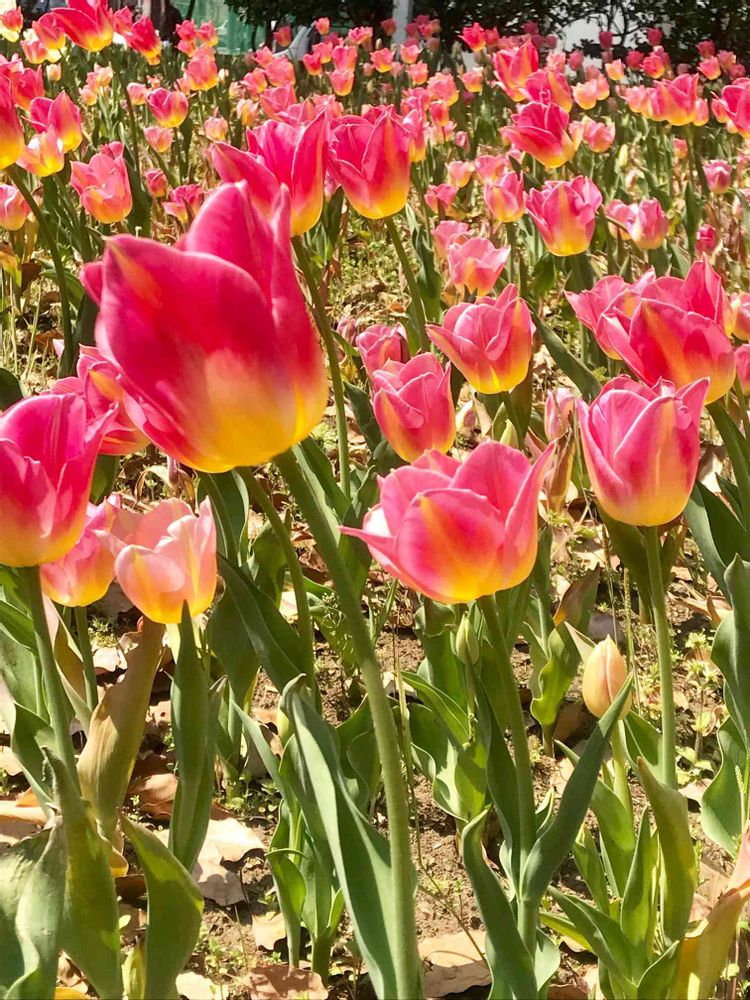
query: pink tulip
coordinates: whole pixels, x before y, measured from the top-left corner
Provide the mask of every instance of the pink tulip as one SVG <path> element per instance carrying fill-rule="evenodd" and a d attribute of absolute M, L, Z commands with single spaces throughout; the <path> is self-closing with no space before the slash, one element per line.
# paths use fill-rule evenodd
<path fill-rule="evenodd" d="M 440 260 L 447 259 L 448 250 L 451 244 L 455 241 L 460 241 L 464 242 L 470 238 L 470 229 L 467 223 L 459 221 L 447 220 L 439 223 L 432 231 L 432 234 L 436 257 Z"/>
<path fill-rule="evenodd" d="M 702 408 L 708 387 L 708 379 L 688 384 L 677 390 L 672 383 L 661 380 L 652 388 L 639 384 L 624 375 L 608 383 L 590 406 L 579 400 L 577 406 L 584 455 L 593 490 L 602 509 L 611 517 L 626 524 L 652 526 L 668 523 L 682 513 L 695 482 L 700 452 L 699 423 Z"/>
<path fill-rule="evenodd" d="M 737 377 L 739 381 L 742 392 L 746 397 L 750 395 L 750 344 L 743 344 L 735 350 L 735 360 Z"/>
<path fill-rule="evenodd" d="M 506 127 L 502 130 L 503 137 L 510 143 L 533 157 L 549 169 L 554 169 L 568 162 L 575 154 L 581 137 L 573 138 L 568 131 L 569 114 L 556 105 L 536 102 L 530 102 L 511 118 L 514 125 Z"/>
<path fill-rule="evenodd" d="M 52 129 L 61 142 L 64 152 L 70 152 L 78 148 L 83 138 L 80 111 L 67 94 L 62 90 L 54 100 L 43 97 L 35 97 L 31 102 L 29 110 L 29 118 L 34 129 L 40 133 Z"/>
<path fill-rule="evenodd" d="M 431 340 L 461 372 L 473 388 L 480 392 L 490 394 L 511 390 L 523 381 L 527 373 L 532 353 L 532 339 L 535 328 L 524 300 L 519 297 L 516 286 L 509 283 L 497 299 L 483 297 L 472 303 L 465 303 L 453 306 L 446 312 L 441 325 L 430 325 L 427 332 Z"/>
<path fill-rule="evenodd" d="M 614 126 L 602 121 L 595 121 L 587 117 L 583 121 L 583 126 L 582 135 L 584 143 L 595 153 L 601 153 L 607 151 L 612 145 L 615 138 L 615 130 Z"/>
<path fill-rule="evenodd" d="M 562 436 L 570 427 L 577 397 L 574 392 L 566 387 L 560 387 L 549 391 L 545 402 L 544 419 L 545 432 L 549 441 L 553 441 Z"/>
<path fill-rule="evenodd" d="M 322 111 L 310 123 L 292 124 L 280 121 L 267 121 L 247 134 L 249 152 L 245 153 L 222 142 L 215 143 L 210 152 L 211 161 L 223 182 L 247 181 L 255 204 L 269 211 L 282 183 L 290 190 L 292 210 L 292 236 L 300 235 L 311 229 L 320 218 L 324 200 L 325 146 L 327 135 L 327 115 Z"/>
<path fill-rule="evenodd" d="M 524 97 L 522 89 L 530 76 L 539 68 L 539 58 L 538 51 L 531 42 L 527 41 L 517 48 L 502 49 L 493 55 L 493 63 L 498 80 L 502 88 L 513 101 L 522 101 Z"/>
<path fill-rule="evenodd" d="M 116 577 L 124 593 L 145 616 L 156 622 L 171 624 L 180 623 L 185 603 L 192 618 L 206 610 L 213 600 L 217 582 L 216 531 L 209 499 L 202 501 L 197 518 L 184 501 L 174 498 L 163 501 L 144 515 L 131 515 L 131 530 L 117 546 L 119 550 L 115 562 Z"/>
<path fill-rule="evenodd" d="M 632 241 L 640 248 L 646 250 L 653 250 L 662 245 L 669 229 L 669 220 L 657 199 L 651 198 L 631 205 L 626 224 L 627 230 Z"/>
<path fill-rule="evenodd" d="M 495 441 L 485 441 L 462 463 L 436 452 L 428 452 L 411 465 L 394 471 L 380 481 L 380 501 L 364 518 L 362 529 L 342 528 L 343 532 L 362 539 L 385 570 L 407 586 L 436 601 L 447 604 L 462 603 L 516 586 L 531 573 L 537 554 L 537 508 L 540 486 L 553 452 L 550 447 L 532 467 L 522 453 Z"/>
<path fill-rule="evenodd" d="M 147 100 L 148 107 L 159 125 L 166 128 L 175 128 L 182 124 L 187 116 L 189 106 L 187 97 L 179 91 L 157 88 L 149 93 Z"/>
<path fill-rule="evenodd" d="M 382 369 L 373 372 L 373 409 L 381 430 L 397 454 L 407 462 L 413 461 L 426 451 L 433 449 L 448 453 L 455 439 L 455 415 L 450 386 L 450 365 L 443 369 L 435 355 L 426 353 L 415 356 L 404 364 L 389 360 Z"/>
<path fill-rule="evenodd" d="M 355 344 L 359 352 L 366 371 L 371 378 L 376 371 L 383 368 L 389 360 L 404 364 L 408 360 L 409 354 L 406 331 L 401 323 L 397 323 L 392 327 L 385 325 L 374 325 L 367 328 L 356 337 Z"/>
<path fill-rule="evenodd" d="M 588 247 L 593 236 L 597 212 L 602 203 L 602 196 L 597 186 L 587 177 L 579 176 L 570 181 L 547 181 L 541 190 L 535 189 L 530 192 L 527 199 L 527 210 L 537 226 L 548 249 L 556 256 L 569 256 L 584 252 Z"/>
<path fill-rule="evenodd" d="M 47 177 L 60 172 L 65 167 L 65 153 L 63 144 L 54 129 L 34 135 L 18 157 L 17 165 L 30 173 L 41 178 Z"/>
<path fill-rule="evenodd" d="M 523 89 L 525 95 L 529 101 L 544 104 L 554 104 L 566 112 L 570 112 L 573 106 L 573 95 L 569 84 L 563 72 L 554 70 L 549 67 L 534 72 L 526 82 Z"/>
<path fill-rule="evenodd" d="M 10 231 L 17 231 L 23 227 L 29 215 L 30 208 L 18 189 L 14 185 L 6 184 L 0 184 L 0 227 Z"/>
<path fill-rule="evenodd" d="M 164 198 L 168 190 L 168 181 L 164 172 L 159 168 L 149 170 L 145 171 L 144 178 L 149 194 L 154 198 Z"/>
<path fill-rule="evenodd" d="M 750 293 L 742 292 L 732 296 L 730 304 L 733 319 L 732 324 L 734 335 L 739 339 L 743 341 L 750 341 Z"/>
<path fill-rule="evenodd" d="M 115 557 L 108 543 L 120 508 L 120 497 L 108 498 L 100 506 L 88 505 L 84 530 L 74 547 L 58 560 L 41 566 L 41 580 L 43 592 L 53 601 L 67 607 L 85 607 L 103 598 L 114 578 Z"/>
<path fill-rule="evenodd" d="M 656 83 L 651 102 L 651 108 L 654 121 L 666 121 L 675 126 L 687 125 L 693 123 L 696 119 L 699 79 L 697 75 L 686 75 L 676 77 L 674 80 L 661 80 Z"/>
<path fill-rule="evenodd" d="M 31 566 L 59 560 L 75 545 L 83 530 L 96 457 L 103 428 L 102 421 L 90 422 L 83 401 L 75 397 L 48 394 L 21 400 L 0 415 L 0 492 L 3 514 L 0 526 L 0 563 L 10 566 Z"/>
<path fill-rule="evenodd" d="M 704 161 L 703 166 L 707 184 L 711 192 L 717 194 L 724 194 L 730 187 L 732 175 L 732 165 L 725 160 L 712 160 Z"/>
<path fill-rule="evenodd" d="M 348 200 L 354 209 L 366 218 L 381 219 L 399 212 L 406 204 L 410 183 L 410 134 L 391 111 L 383 109 L 374 122 L 356 115 L 348 115 L 337 119 L 333 125 L 330 143 L 330 168 L 334 177 L 341 185 Z"/>
<path fill-rule="evenodd" d="M 94 154 L 88 162 L 76 161 L 71 164 L 71 185 L 80 197 L 82 208 L 100 222 L 111 224 L 121 221 L 131 213 L 133 203 L 127 168 L 122 152 L 114 156 L 104 152 L 99 152 Z"/>
<path fill-rule="evenodd" d="M 524 191 L 524 179 L 522 174 L 509 170 L 497 179 L 485 185 L 483 191 L 485 203 L 491 215 L 497 220 L 506 224 L 514 222 L 521 218 L 526 212 L 526 197 Z"/>
<path fill-rule="evenodd" d="M 156 125 L 152 126 L 147 126 L 144 130 L 144 135 L 149 146 L 157 152 L 161 154 L 168 152 L 172 145 L 174 137 L 172 129 Z"/>
<path fill-rule="evenodd" d="M 97 345 L 121 372 L 123 389 L 138 402 L 130 414 L 137 426 L 169 455 L 201 471 L 216 472 L 264 462 L 304 439 L 321 418 L 329 394 L 321 351 L 298 284 L 291 255 L 289 194 L 283 186 L 270 219 L 254 208 L 246 182 L 223 185 L 210 195 L 178 247 L 123 235 L 110 238 L 94 283 L 87 286 L 101 306 L 96 329 Z"/>
<path fill-rule="evenodd" d="M 716 228 L 708 223 L 705 223 L 700 225 L 696 234 L 695 243 L 696 251 L 700 253 L 711 254 L 715 251 L 719 243 L 719 238 Z"/>
<path fill-rule="evenodd" d="M 475 292 L 479 296 L 487 295 L 493 288 L 506 263 L 510 253 L 510 248 L 506 246 L 498 248 L 487 239 L 482 237 L 473 237 L 462 242 L 455 240 L 449 245 L 447 253 L 448 268 L 451 282 L 459 291 L 463 290 L 470 294 Z"/>

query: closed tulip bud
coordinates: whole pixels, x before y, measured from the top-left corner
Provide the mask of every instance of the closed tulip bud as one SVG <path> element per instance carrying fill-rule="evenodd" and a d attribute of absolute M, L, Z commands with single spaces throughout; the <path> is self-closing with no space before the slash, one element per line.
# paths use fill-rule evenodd
<path fill-rule="evenodd" d="M 524 300 L 519 297 L 516 286 L 509 283 L 497 299 L 480 298 L 474 303 L 464 303 L 452 307 L 446 312 L 441 326 L 433 325 L 428 327 L 428 336 L 462 373 L 472 387 L 481 393 L 492 394 L 513 389 L 523 381 L 527 373 L 532 354 L 532 339 L 535 328 Z"/>
<path fill-rule="evenodd" d="M 413 461 L 426 451 L 434 449 L 440 452 L 449 452 L 455 438 L 455 415 L 450 386 L 450 365 L 443 369 L 433 354 L 419 354 L 403 364 L 388 360 L 384 368 L 373 373 L 373 409 L 381 430 L 397 454 L 407 462 Z"/>
<path fill-rule="evenodd" d="M 630 206 L 630 211 L 627 222 L 627 229 L 631 239 L 639 248 L 647 250 L 655 249 L 662 245 L 669 229 L 669 221 L 659 201 L 654 198 L 644 200 Z"/>
<path fill-rule="evenodd" d="M 499 221 L 506 224 L 515 222 L 525 214 L 526 208 L 526 198 L 524 190 L 524 179 L 522 174 L 510 170 L 492 182 L 485 184 L 483 191 L 485 203 L 492 216 Z"/>
<path fill-rule="evenodd" d="M 581 139 L 572 137 L 568 131 L 569 115 L 561 108 L 556 105 L 537 102 L 530 102 L 512 117 L 513 125 L 502 129 L 503 137 L 509 142 L 530 155 L 550 170 L 566 164 L 575 154 Z"/>
<path fill-rule="evenodd" d="M 127 168 L 122 154 L 112 156 L 104 152 L 95 153 L 88 163 L 78 161 L 71 164 L 71 185 L 80 197 L 82 207 L 93 217 L 102 223 L 111 224 L 121 221 L 131 213 L 133 203 Z"/>
<path fill-rule="evenodd" d="M 342 187 L 347 198 L 354 209 L 366 218 L 381 219 L 399 212 L 406 204 L 410 183 L 410 134 L 389 110 L 383 110 L 374 123 L 361 116 L 349 115 L 338 118 L 333 127 L 330 142 L 330 169 Z"/>
<path fill-rule="evenodd" d="M 474 665 L 479 662 L 480 650 L 477 634 L 467 614 L 463 616 L 456 634 L 456 652 L 461 662 L 470 665 Z"/>
<path fill-rule="evenodd" d="M 471 179 L 474 172 L 473 163 L 467 161 L 457 160 L 453 160 L 448 163 L 447 168 L 447 174 L 449 183 L 456 188 L 460 189 L 466 186 Z"/>
<path fill-rule="evenodd" d="M 60 82 L 62 75 L 62 68 L 58 63 L 46 65 L 45 72 L 48 82 L 53 83 Z"/>
<path fill-rule="evenodd" d="M 120 507 L 120 497 L 106 499 L 100 506 L 88 505 L 84 530 L 74 547 L 57 561 L 44 564 L 41 568 L 41 580 L 43 592 L 53 601 L 67 607 L 85 607 L 103 598 L 114 578 L 114 567 L 115 557 L 109 542 Z"/>
<path fill-rule="evenodd" d="M 133 528 L 119 545 L 115 563 L 116 577 L 124 593 L 147 618 L 162 624 L 175 624 L 180 622 L 185 604 L 193 617 L 207 609 L 213 600 L 217 581 L 216 530 L 209 499 L 202 501 L 197 518 L 183 500 L 170 499 L 163 501 L 146 514 L 134 518 Z"/>
<path fill-rule="evenodd" d="M 593 236 L 597 212 L 602 203 L 602 197 L 598 188 L 589 178 L 580 176 L 570 181 L 546 182 L 543 189 L 533 189 L 527 197 L 527 210 L 538 228 L 546 246 L 555 256 L 569 256 L 584 252 L 588 247 Z"/>
<path fill-rule="evenodd" d="M 750 344 L 743 344 L 735 350 L 735 360 L 737 377 L 739 381 L 742 392 L 747 397 L 750 393 Z"/>
<path fill-rule="evenodd" d="M 226 139 L 228 131 L 228 122 L 221 115 L 215 115 L 207 118 L 204 122 L 204 133 L 209 140 L 213 142 L 220 142 Z"/>
<path fill-rule="evenodd" d="M 38 565 L 60 559 L 74 546 L 83 531 L 93 472 L 102 431 L 102 421 L 90 423 L 84 401 L 72 395 L 62 396 L 48 394 L 21 400 L 0 415 L 0 492 L 3 514 L 0 530 L 0 563 L 13 567 Z"/>
<path fill-rule="evenodd" d="M 139 82 L 133 81 L 128 83 L 126 88 L 132 104 L 135 106 L 141 106 L 145 105 L 149 91 L 145 84 Z"/>
<path fill-rule="evenodd" d="M 97 288 L 91 290 L 101 306 L 96 330 L 97 344 L 122 374 L 124 389 L 138 401 L 131 414 L 141 430 L 167 454 L 201 471 L 220 472 L 239 466 L 262 464 L 305 438 L 321 418 L 329 394 L 321 350 L 298 284 L 291 255 L 289 197 L 283 186 L 270 218 L 254 208 L 246 182 L 223 185 L 210 195 L 177 247 L 123 235 L 108 240 Z M 242 316 L 252 316 L 252 331 L 237 319 Z"/>
<path fill-rule="evenodd" d="M 354 79 L 354 71 L 349 69 L 333 69 L 328 75 L 333 90 L 336 95 L 341 97 L 349 95 L 353 89 Z"/>
<path fill-rule="evenodd" d="M 582 695 L 585 704 L 590 713 L 598 718 L 604 715 L 615 700 L 627 680 L 628 672 L 626 663 L 610 635 L 597 644 L 587 658 L 583 668 Z M 623 709 L 622 716 L 626 714 L 633 702 L 630 695 Z"/>
<path fill-rule="evenodd" d="M 467 294 L 475 293 L 479 296 L 487 295 L 493 288 L 506 263 L 510 253 L 510 247 L 495 247 L 488 239 L 481 237 L 473 237 L 462 242 L 455 240 L 449 245 L 447 253 L 448 268 L 451 282 L 459 291 L 464 290 Z"/>
<path fill-rule="evenodd" d="M 735 336 L 739 339 L 745 341 L 750 341 L 750 293 L 743 292 L 734 294 L 731 299 L 730 306 L 733 317 L 733 331 Z"/>
<path fill-rule="evenodd" d="M 702 224 L 697 231 L 695 241 L 696 251 L 700 253 L 711 254 L 715 251 L 719 243 L 718 233 L 715 227 L 709 224 Z"/>
<path fill-rule="evenodd" d="M 145 172 L 144 177 L 149 194 L 154 198 L 165 198 L 168 190 L 168 184 L 167 177 L 161 169 L 156 168 Z"/>
<path fill-rule="evenodd" d="M 548 448 L 533 466 L 521 452 L 495 441 L 483 441 L 463 463 L 437 452 L 428 452 L 410 466 L 397 469 L 380 481 L 380 502 L 365 516 L 361 530 L 345 527 L 341 531 L 364 540 L 377 562 L 406 586 L 438 602 L 448 604 L 463 603 L 516 586 L 529 576 L 537 556 L 537 510 L 540 485 L 551 459 L 552 447 Z"/>
<path fill-rule="evenodd" d="M 601 507 L 611 517 L 626 524 L 652 526 L 668 523 L 683 512 L 696 478 L 700 451 L 699 428 L 700 417 L 708 386 L 708 379 L 702 379 L 676 390 L 672 383 L 661 380 L 652 388 L 636 382 L 626 376 L 619 376 L 607 384 L 591 405 L 577 401 L 577 408 L 584 454 L 593 490 Z"/>
<path fill-rule="evenodd" d="M 601 153 L 607 151 L 613 144 L 615 137 L 615 129 L 612 124 L 602 121 L 595 121 L 587 117 L 583 122 L 583 129 L 582 134 L 584 143 L 595 153 Z"/>
<path fill-rule="evenodd" d="M 30 208 L 18 189 L 14 185 L 0 184 L 0 226 L 9 231 L 16 231 L 22 228 L 28 217 Z"/>
<path fill-rule="evenodd" d="M 561 387 L 549 391 L 545 402 L 544 421 L 545 432 L 548 440 L 552 441 L 562 436 L 570 427 L 577 397 L 573 391 L 565 387 Z"/>
<path fill-rule="evenodd" d="M 369 327 L 356 337 L 355 344 L 359 352 L 367 374 L 371 377 L 378 370 L 384 368 L 388 361 L 404 363 L 408 360 L 409 354 L 406 331 L 401 323 L 397 323 L 392 327 L 385 325 L 374 325 Z"/>

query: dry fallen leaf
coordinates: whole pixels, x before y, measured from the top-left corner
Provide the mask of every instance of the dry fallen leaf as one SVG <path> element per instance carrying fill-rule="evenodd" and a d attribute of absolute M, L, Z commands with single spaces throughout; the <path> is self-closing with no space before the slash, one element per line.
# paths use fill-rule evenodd
<path fill-rule="evenodd" d="M 9 747 L 5 746 L 0 746 L 0 770 L 4 771 L 9 777 L 14 777 L 22 773 L 23 770 L 19 762 Z"/>
<path fill-rule="evenodd" d="M 257 946 L 273 952 L 277 943 L 286 937 L 286 927 L 282 913 L 266 913 L 261 915 L 252 914 L 252 930 Z"/>
<path fill-rule="evenodd" d="M 326 1000 L 329 994 L 318 974 L 311 971 L 278 964 L 258 966 L 247 975 L 247 982 L 252 1000 L 294 1000 L 304 998 L 308 1000 Z"/>
<path fill-rule="evenodd" d="M 194 972 L 188 971 L 177 976 L 176 983 L 178 993 L 187 1000 L 222 1000 L 222 988 L 207 978 Z"/>
<path fill-rule="evenodd" d="M 265 851 L 265 845 L 251 828 L 242 824 L 235 817 L 217 819 L 211 818 L 209 822 L 204 846 L 201 851 L 201 856 L 214 848 L 219 855 L 214 859 L 218 861 L 238 862 L 248 853 L 252 851 Z M 212 850 L 211 857 L 215 856 Z"/>
<path fill-rule="evenodd" d="M 419 954 L 430 967 L 425 974 L 425 989 L 427 996 L 437 998 L 443 997 L 453 993 L 461 993 L 475 986 L 485 986 L 491 982 L 491 975 L 484 959 L 476 950 L 484 948 L 484 931 L 473 932 L 472 936 L 474 943 L 463 930 L 458 933 L 425 939 L 419 942 Z"/>
<path fill-rule="evenodd" d="M 240 878 L 236 873 L 225 868 L 217 862 L 207 859 L 199 859 L 193 871 L 193 876 L 203 896 L 223 907 L 231 906 L 244 901 L 245 897 Z"/>
<path fill-rule="evenodd" d="M 128 790 L 130 796 L 138 798 L 137 810 L 153 819 L 166 819 L 170 817 L 177 787 L 177 778 L 172 772 L 150 774 L 131 783 Z"/>
<path fill-rule="evenodd" d="M 93 652 L 93 660 L 95 669 L 97 676 L 103 674 L 111 674 L 122 668 L 126 665 L 124 656 L 117 646 L 103 646 L 96 648 Z"/>

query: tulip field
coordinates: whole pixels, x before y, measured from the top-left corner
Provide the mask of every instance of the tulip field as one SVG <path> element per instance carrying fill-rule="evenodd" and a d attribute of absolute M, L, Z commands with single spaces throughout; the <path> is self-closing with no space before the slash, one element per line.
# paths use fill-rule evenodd
<path fill-rule="evenodd" d="M 31 21 L 20 7 L 0 13 L 0 998 L 23 1000 L 88 996 L 105 1000 L 486 997 L 496 1000 L 696 1000 L 750 995 L 750 748 L 750 69 L 706 37 L 689 63 L 675 63 L 661 28 L 617 46 L 610 31 L 568 53 L 541 26 L 469 25 L 445 38 L 437 16 L 353 26 L 317 19 L 308 51 L 298 54 L 289 23 L 247 55 L 221 54 L 215 25 L 184 20 L 163 40 L 149 18 L 101 0 L 71 0 Z"/>

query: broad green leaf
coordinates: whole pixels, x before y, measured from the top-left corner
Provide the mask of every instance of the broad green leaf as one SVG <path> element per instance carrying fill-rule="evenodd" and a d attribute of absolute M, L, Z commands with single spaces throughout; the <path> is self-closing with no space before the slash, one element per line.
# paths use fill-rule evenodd
<path fill-rule="evenodd" d="M 730 713 L 744 742 L 746 748 L 750 751 L 750 686 L 747 682 L 747 665 L 750 660 L 750 563 L 744 562 L 738 555 L 732 561 L 724 575 L 732 602 L 733 610 L 719 625 L 713 643 L 711 656 L 713 661 L 722 673 L 725 680 L 725 694 Z"/>
<path fill-rule="evenodd" d="M 656 824 L 663 866 L 662 897 L 662 920 L 665 937 L 670 944 L 681 939 L 687 927 L 697 882 L 697 866 L 694 847 L 689 827 L 687 799 L 677 791 L 662 784 L 653 774 L 646 762 L 642 760 L 638 762 L 638 769 Z"/>
<path fill-rule="evenodd" d="M 518 932 L 515 913 L 506 895 L 500 880 L 484 859 L 482 847 L 482 835 L 488 814 L 486 810 L 465 826 L 462 836 L 462 850 L 465 867 L 472 884 L 481 916 L 486 930 L 485 947 L 487 960 L 493 980 L 490 997 L 523 1000 L 537 996 L 537 988 L 532 959 Z"/>
<path fill-rule="evenodd" d="M 78 772 L 83 794 L 91 803 L 103 835 L 111 839 L 117 823 L 117 813 L 124 801 L 133 766 L 140 748 L 154 678 L 161 659 L 164 627 L 144 619 L 143 630 L 137 634 L 137 644 L 126 654 L 127 669 L 121 682 L 108 688 L 92 714 L 86 746 L 78 759 Z"/>
<path fill-rule="evenodd" d="M 121 814 L 122 831 L 134 847 L 145 876 L 148 898 L 148 922 L 145 937 L 145 981 L 144 1000 L 172 1000 L 178 996 L 175 980 L 192 953 L 200 930 L 203 902 L 200 891 L 189 873 L 155 834 Z"/>
<path fill-rule="evenodd" d="M 598 909 L 605 913 L 609 913 L 609 895 L 607 885 L 607 878 L 602 861 L 592 833 L 584 823 L 573 845 L 572 852 L 577 867 Z"/>
<path fill-rule="evenodd" d="M 23 399 L 24 394 L 20 384 L 15 375 L 9 370 L 5 368 L 0 368 L 0 412 Z"/>
<path fill-rule="evenodd" d="M 738 554 L 744 559 L 750 559 L 750 540 L 743 526 L 723 500 L 715 495 L 701 483 L 696 483 L 689 500 L 685 513 L 692 534 L 700 550 L 706 565 L 726 597 L 730 596 L 724 576 L 727 567 Z"/>
<path fill-rule="evenodd" d="M 532 670 L 530 685 L 532 692 L 531 713 L 542 726 L 547 745 L 551 746 L 552 734 L 562 702 L 577 672 L 581 659 L 581 654 L 567 623 L 563 622 L 550 635 L 547 648 L 548 660 L 540 670 Z"/>
<path fill-rule="evenodd" d="M 338 879 L 346 901 L 347 909 L 358 944 L 367 965 L 376 993 L 380 996 L 396 996 L 397 990 L 395 962 L 403 944 L 393 939 L 392 888 L 388 843 L 368 822 L 352 800 L 338 760 L 336 745 L 330 728 L 316 713 L 303 694 L 302 679 L 287 686 L 281 705 L 293 724 L 298 743 L 301 778 L 307 791 L 299 802 L 311 830 L 322 829 Z M 414 983 L 414 995 L 419 995 L 419 984 Z M 404 886 L 402 892 L 410 892 L 410 886 Z"/>
<path fill-rule="evenodd" d="M 642 815 L 635 852 L 622 900 L 620 923 L 623 932 L 633 946 L 634 960 L 633 966 L 636 971 L 645 972 L 645 968 L 652 954 L 653 938 L 656 925 L 658 856 L 658 842 L 650 827 L 649 813 L 647 809 Z"/>
<path fill-rule="evenodd" d="M 607 967 L 609 972 L 631 983 L 630 995 L 634 995 L 635 990 L 632 986 L 632 962 L 633 956 L 630 943 L 623 933 L 617 921 L 583 900 L 550 886 L 550 894 L 579 932 L 589 942 L 590 948 Z"/>
<path fill-rule="evenodd" d="M 673 996 L 672 987 L 675 978 L 680 951 L 681 942 L 674 942 L 669 948 L 660 955 L 645 972 L 638 983 L 637 994 L 637 1000 L 665 1000 Z M 683 998 L 674 996 L 674 1000 L 683 1000 Z"/>
<path fill-rule="evenodd" d="M 730 715 L 723 722 L 717 733 L 717 740 L 721 754 L 721 764 L 716 774 L 706 789 L 701 802 L 701 818 L 703 829 L 707 836 L 725 850 L 733 858 L 736 854 L 743 827 L 742 806 L 742 781 L 747 761 L 747 752 L 734 722 Z"/>
<path fill-rule="evenodd" d="M 208 496 L 216 515 L 217 537 L 221 553 L 228 558 L 232 552 L 242 551 L 243 538 L 246 543 L 246 529 L 249 507 L 247 488 L 238 473 L 230 472 L 206 474 L 202 475 L 199 484 L 198 493 L 199 497 Z M 225 536 L 226 532 L 231 534 L 230 539 Z"/>
<path fill-rule="evenodd" d="M 259 669 L 258 657 L 253 646 L 248 640 L 246 630 L 236 602 L 227 590 L 212 611 L 207 627 L 208 645 L 226 674 L 236 703 L 244 704 L 247 696 L 255 683 Z"/>
<path fill-rule="evenodd" d="M 625 718 L 624 722 L 627 752 L 632 764 L 636 769 L 638 759 L 643 758 L 654 771 L 658 771 L 660 765 L 661 747 L 660 734 L 650 722 L 631 709 Z"/>
<path fill-rule="evenodd" d="M 411 671 L 403 671 L 402 676 L 405 683 L 409 684 L 419 696 L 421 701 L 442 720 L 455 739 L 462 743 L 468 741 L 470 734 L 466 711 L 449 696 L 437 688 L 419 674 Z"/>
<path fill-rule="evenodd" d="M 61 822 L 57 822 L 50 828 L 19 842 L 0 854 L 0 996 L 21 1000 L 37 1000 L 41 997 L 52 996 L 56 982 L 59 945 L 59 930 L 63 909 L 66 862 L 66 841 Z"/>

